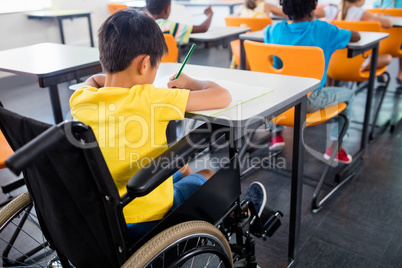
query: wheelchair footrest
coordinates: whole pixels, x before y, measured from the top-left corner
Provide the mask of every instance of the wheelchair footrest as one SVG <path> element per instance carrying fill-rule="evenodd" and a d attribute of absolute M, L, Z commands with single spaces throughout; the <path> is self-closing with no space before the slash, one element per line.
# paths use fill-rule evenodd
<path fill-rule="evenodd" d="M 255 236 L 259 238 L 263 238 L 265 241 L 267 236 L 270 237 L 274 234 L 281 224 L 281 217 L 283 217 L 283 214 L 279 211 L 275 211 L 269 208 L 264 208 L 264 209 L 260 217 L 256 217 L 251 221 L 250 226 L 250 232 Z"/>

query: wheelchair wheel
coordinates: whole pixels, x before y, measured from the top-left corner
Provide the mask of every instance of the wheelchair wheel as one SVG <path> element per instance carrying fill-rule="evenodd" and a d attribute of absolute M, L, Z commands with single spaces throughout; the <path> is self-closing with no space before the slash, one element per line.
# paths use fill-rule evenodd
<path fill-rule="evenodd" d="M 137 251 L 136 251 L 123 266 L 124 268 L 145 267 L 232 267 L 232 255 L 228 241 L 222 233 L 214 226 L 209 223 L 201 221 L 191 221 L 176 225 L 160 233 L 145 244 Z"/>
<path fill-rule="evenodd" d="M 57 267 L 57 257 L 54 253 L 48 246 L 48 244 L 41 231 L 31 199 L 27 191 L 17 197 L 0 210 L 0 253 L 1 251 L 0 267 L 7 267 L 26 266 L 33 267 Z"/>

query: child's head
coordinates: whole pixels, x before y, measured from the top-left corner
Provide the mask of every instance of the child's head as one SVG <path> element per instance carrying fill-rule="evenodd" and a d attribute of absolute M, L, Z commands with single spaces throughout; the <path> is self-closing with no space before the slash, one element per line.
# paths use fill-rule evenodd
<path fill-rule="evenodd" d="M 254 10 L 257 6 L 257 5 L 260 0 L 246 0 L 245 2 L 245 6 L 249 9 Z"/>
<path fill-rule="evenodd" d="M 163 16 L 166 20 L 168 16 L 169 16 L 171 3 L 171 0 L 146 0 L 146 7 L 149 13 L 154 16 L 159 15 Z"/>
<path fill-rule="evenodd" d="M 100 60 L 105 72 L 111 73 L 120 72 L 128 68 L 134 59 L 141 55 L 149 55 L 151 66 L 156 67 L 164 54 L 168 52 L 164 37 L 159 27 L 153 19 L 144 13 L 131 8 L 118 11 L 110 16 L 102 25 L 98 32 L 99 44 Z"/>
<path fill-rule="evenodd" d="M 280 3 L 283 7 L 283 12 L 292 20 L 297 20 L 305 18 L 307 16 L 311 17 L 313 10 L 315 10 L 317 4 L 317 0 L 280 0 Z"/>
<path fill-rule="evenodd" d="M 341 0 L 338 6 L 338 9 L 342 12 L 338 13 L 337 19 L 339 20 L 343 20 L 345 19 L 347 14 L 348 8 L 352 5 L 360 7 L 364 5 L 365 4 L 365 0 Z"/>

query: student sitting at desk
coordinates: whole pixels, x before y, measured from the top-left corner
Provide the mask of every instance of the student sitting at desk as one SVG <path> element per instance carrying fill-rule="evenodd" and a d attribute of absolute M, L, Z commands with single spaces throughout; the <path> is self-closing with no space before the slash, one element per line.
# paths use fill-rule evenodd
<path fill-rule="evenodd" d="M 167 20 L 170 14 L 171 8 L 171 0 L 146 0 L 146 7 L 151 16 L 155 19 L 157 23 L 160 27 L 163 33 L 165 33 L 173 35 L 177 43 L 188 43 L 190 33 L 199 33 L 206 32 L 209 28 L 212 20 L 213 12 L 210 6 L 204 10 L 204 13 L 207 17 L 203 23 L 199 25 L 184 24 Z"/>
<path fill-rule="evenodd" d="M 376 21 L 380 22 L 383 28 L 388 28 L 392 27 L 392 23 L 390 19 L 385 17 L 381 15 L 374 15 L 366 11 L 363 7 L 365 0 L 341 0 L 339 7 L 334 5 L 330 5 L 322 9 L 317 9 L 314 14 L 318 17 L 325 17 L 329 21 L 337 20 L 356 21 Z M 389 54 L 378 54 L 377 68 L 381 68 L 389 65 L 392 60 L 392 56 Z M 371 57 L 369 57 L 364 62 L 361 68 L 362 71 L 370 71 L 370 61 Z M 379 77 L 380 80 L 385 78 Z"/>
<path fill-rule="evenodd" d="M 287 17 L 283 12 L 282 8 L 272 4 L 267 3 L 266 4 L 264 0 L 245 0 L 245 5 L 243 6 L 239 12 L 239 16 L 241 17 L 248 18 L 257 18 L 268 17 L 271 13 L 278 16 Z"/>
<path fill-rule="evenodd" d="M 131 176 L 167 149 L 166 128 L 170 120 L 183 120 L 185 111 L 192 111 L 227 107 L 231 102 L 231 95 L 226 89 L 213 82 L 196 80 L 182 74 L 175 80 L 169 81 L 168 86 L 175 89 L 156 88 L 152 85 L 162 57 L 167 51 L 164 37 L 159 27 L 151 17 L 134 9 L 124 9 L 113 14 L 104 22 L 99 31 L 99 43 L 100 61 L 107 75 L 97 75 L 88 79 L 85 86 L 74 92 L 70 100 L 71 115 L 91 127 L 96 137 L 105 160 L 121 196 L 126 193 L 126 185 Z M 194 173 L 187 167 L 176 173 L 147 195 L 136 199 L 125 207 L 123 211 L 128 227 L 131 239 L 135 240 L 149 230 L 172 209 L 176 207 L 199 188 L 214 173 L 207 169 Z"/>
<path fill-rule="evenodd" d="M 331 87 L 325 87 L 328 66 L 331 55 L 336 49 L 346 48 L 348 43 L 360 40 L 360 36 L 358 32 L 341 29 L 324 21 L 314 20 L 314 11 L 317 4 L 317 0 L 282 0 L 283 12 L 294 22 L 283 21 L 273 26 L 269 25 L 264 30 L 264 42 L 268 43 L 286 45 L 313 46 L 317 46 L 323 49 L 325 60 L 325 69 L 323 77 L 321 81 L 321 88 L 315 90 L 309 97 L 307 103 L 307 112 L 313 112 L 335 104 L 344 102 L 348 103 L 347 108 L 342 112 L 349 116 L 354 95 L 353 91 L 347 88 Z M 334 161 L 347 164 L 352 161 L 352 158 L 342 147 L 337 147 L 338 152 Z M 327 150 L 324 156 L 328 160 L 335 142 L 338 138 L 341 127 L 336 128 L 334 123 L 331 129 L 330 137 L 333 142 L 331 146 Z M 284 146 L 284 141 L 280 131 L 273 134 L 276 136 L 271 139 L 270 149 L 280 148 Z M 279 66 L 277 58 L 274 65 Z"/>
<path fill-rule="evenodd" d="M 402 8 L 402 0 L 376 0 L 374 3 L 374 7 L 389 8 Z"/>

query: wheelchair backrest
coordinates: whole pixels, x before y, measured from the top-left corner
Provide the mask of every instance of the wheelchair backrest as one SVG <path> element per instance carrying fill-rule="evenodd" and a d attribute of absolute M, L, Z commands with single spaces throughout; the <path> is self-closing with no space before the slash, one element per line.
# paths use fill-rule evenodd
<path fill-rule="evenodd" d="M 126 258 L 126 244 L 123 238 L 126 230 L 118 193 L 91 129 L 77 121 L 66 121 L 56 126 L 46 124 L 19 115 L 0 107 L 0 127 L 10 144 L 16 152 L 6 163 L 11 170 L 18 173 L 20 167 L 25 166 L 23 171 L 28 190 L 34 202 L 43 233 L 50 244 L 57 252 L 65 257 L 76 267 L 120 267 Z"/>

